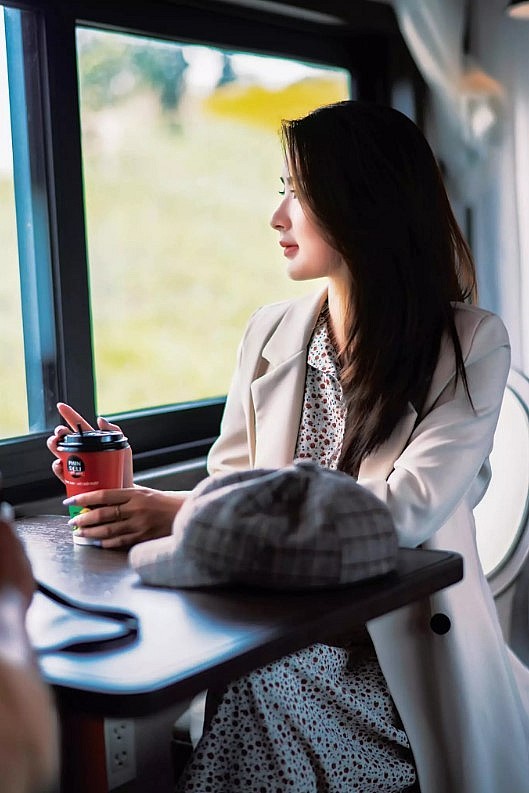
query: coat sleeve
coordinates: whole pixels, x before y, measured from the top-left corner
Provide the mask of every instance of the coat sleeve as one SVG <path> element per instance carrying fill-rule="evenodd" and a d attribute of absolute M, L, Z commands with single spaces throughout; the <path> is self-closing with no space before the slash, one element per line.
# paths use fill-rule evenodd
<path fill-rule="evenodd" d="M 387 479 L 359 478 L 359 482 L 386 503 L 392 513 L 401 547 L 415 547 L 427 540 L 446 522 L 464 498 L 473 507 L 488 483 L 482 472 L 487 472 L 486 462 L 491 449 L 510 365 L 510 351 L 507 333 L 503 324 L 497 316 L 486 313 L 478 322 L 465 359 L 465 367 L 473 406 L 469 401 L 461 378 L 452 377 L 414 431 L 407 445 L 394 464 L 393 470 Z"/>

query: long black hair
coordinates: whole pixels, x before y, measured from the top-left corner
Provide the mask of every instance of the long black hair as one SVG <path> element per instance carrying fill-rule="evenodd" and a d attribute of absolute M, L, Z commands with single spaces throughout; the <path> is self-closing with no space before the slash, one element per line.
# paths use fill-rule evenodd
<path fill-rule="evenodd" d="M 362 460 L 388 438 L 410 402 L 420 409 L 437 362 L 442 336 L 447 333 L 453 348 L 457 375 L 461 377 L 470 400 L 461 348 L 455 325 L 452 301 L 470 301 L 475 295 L 476 285 L 474 261 L 451 209 L 437 162 L 422 132 L 408 117 L 393 108 L 358 101 L 345 101 L 317 109 L 303 118 L 282 123 L 282 142 L 297 195 L 329 243 L 340 253 L 352 276 L 345 323 L 345 343 L 340 351 L 341 381 L 348 410 L 339 468 L 356 475 Z"/>

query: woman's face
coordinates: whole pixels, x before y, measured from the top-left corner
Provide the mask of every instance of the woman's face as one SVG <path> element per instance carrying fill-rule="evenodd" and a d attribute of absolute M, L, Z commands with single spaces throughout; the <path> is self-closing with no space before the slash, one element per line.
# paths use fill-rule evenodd
<path fill-rule="evenodd" d="M 280 193 L 282 197 L 281 202 L 273 214 L 269 224 L 279 233 L 279 243 L 283 249 L 283 254 L 287 261 L 287 273 L 292 280 L 304 280 L 337 275 L 345 266 L 339 254 L 323 237 L 315 222 L 305 213 L 300 202 L 295 194 L 293 182 L 286 165 L 281 177 L 283 187 Z"/>

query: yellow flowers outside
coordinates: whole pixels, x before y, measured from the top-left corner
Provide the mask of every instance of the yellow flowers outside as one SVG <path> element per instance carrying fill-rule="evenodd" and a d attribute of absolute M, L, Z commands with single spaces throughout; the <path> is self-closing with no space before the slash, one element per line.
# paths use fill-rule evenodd
<path fill-rule="evenodd" d="M 230 118 L 273 131 L 278 131 L 282 119 L 291 119 L 301 117 L 317 107 L 346 99 L 349 94 L 346 77 L 325 77 L 307 78 L 275 90 L 256 84 L 245 86 L 238 82 L 231 83 L 217 88 L 204 102 L 204 109 L 216 115 Z"/>

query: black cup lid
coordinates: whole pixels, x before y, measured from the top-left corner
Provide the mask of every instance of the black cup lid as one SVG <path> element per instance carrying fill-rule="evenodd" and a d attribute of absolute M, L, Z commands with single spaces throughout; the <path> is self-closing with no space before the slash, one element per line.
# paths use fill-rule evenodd
<path fill-rule="evenodd" d="M 59 450 L 80 450 L 89 451 L 126 448 L 128 439 L 124 436 L 122 432 L 113 430 L 109 431 L 94 430 L 81 432 L 64 435 L 58 444 Z"/>

